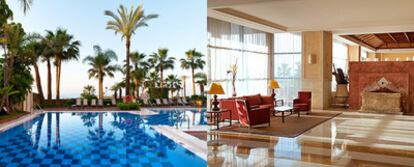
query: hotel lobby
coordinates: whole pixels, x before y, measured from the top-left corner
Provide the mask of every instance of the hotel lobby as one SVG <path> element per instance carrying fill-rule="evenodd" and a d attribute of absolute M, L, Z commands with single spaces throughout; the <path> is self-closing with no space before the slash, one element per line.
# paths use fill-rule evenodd
<path fill-rule="evenodd" d="M 211 98 L 210 123 L 207 160 L 209 166 L 414 166 L 414 68 L 414 16 L 411 11 L 414 1 L 406 0 L 368 0 L 364 1 L 352 0 L 342 1 L 320 0 L 226 0 L 208 0 L 208 45 L 207 64 Z"/>

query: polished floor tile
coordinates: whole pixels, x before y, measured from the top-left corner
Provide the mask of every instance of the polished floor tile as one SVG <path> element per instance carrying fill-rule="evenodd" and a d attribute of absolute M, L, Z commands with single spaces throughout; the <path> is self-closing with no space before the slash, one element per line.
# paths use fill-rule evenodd
<path fill-rule="evenodd" d="M 231 133 L 211 132 L 209 136 L 208 153 L 208 162 L 209 166 L 414 166 L 414 116 L 390 115 L 349 112 L 344 112 L 344 113 L 314 128 L 295 138 L 291 138 Z"/>

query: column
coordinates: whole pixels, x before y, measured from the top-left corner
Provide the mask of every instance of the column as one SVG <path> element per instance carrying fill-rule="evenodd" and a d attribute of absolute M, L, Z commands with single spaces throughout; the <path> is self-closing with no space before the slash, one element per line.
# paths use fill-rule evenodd
<path fill-rule="evenodd" d="M 312 109 L 328 109 L 331 104 L 331 92 L 332 70 L 332 33 L 325 31 L 310 31 L 306 32 L 302 32 L 302 89 L 306 91 L 312 91 Z"/>

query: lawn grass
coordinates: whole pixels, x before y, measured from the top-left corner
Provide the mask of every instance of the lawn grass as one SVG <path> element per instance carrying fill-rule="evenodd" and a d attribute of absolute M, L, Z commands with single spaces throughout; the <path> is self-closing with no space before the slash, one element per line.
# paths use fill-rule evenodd
<path fill-rule="evenodd" d="M 28 113 L 21 111 L 16 111 L 8 114 L 4 113 L 0 113 L 0 123 L 6 122 L 11 120 L 16 119 Z"/>

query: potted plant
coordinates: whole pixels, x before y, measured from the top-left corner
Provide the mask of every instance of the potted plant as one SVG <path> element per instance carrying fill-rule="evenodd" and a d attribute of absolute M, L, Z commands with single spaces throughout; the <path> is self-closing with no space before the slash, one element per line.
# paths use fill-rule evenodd
<path fill-rule="evenodd" d="M 237 96 L 235 85 L 236 78 L 237 72 L 237 61 L 236 59 L 236 63 L 231 65 L 230 66 L 229 71 L 228 69 L 227 74 L 230 74 L 231 75 L 232 87 L 233 91 L 232 96 L 235 97 Z"/>
<path fill-rule="evenodd" d="M 336 92 L 335 94 L 337 102 L 341 103 L 345 103 L 347 99 L 348 95 L 348 76 L 344 74 L 343 70 L 341 68 L 337 68 L 336 70 L 335 68 L 333 74 L 335 77 L 337 85 L 336 88 Z"/>

